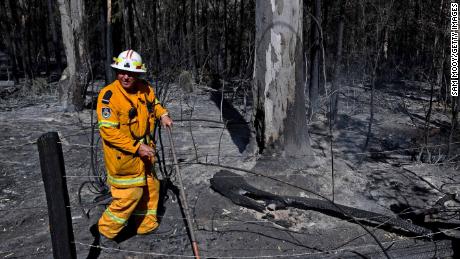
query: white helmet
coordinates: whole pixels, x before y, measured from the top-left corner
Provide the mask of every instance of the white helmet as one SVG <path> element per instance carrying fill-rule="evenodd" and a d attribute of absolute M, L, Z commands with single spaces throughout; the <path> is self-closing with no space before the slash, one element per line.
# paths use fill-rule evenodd
<path fill-rule="evenodd" d="M 117 58 L 113 58 L 114 62 L 111 66 L 111 67 L 119 70 L 135 72 L 141 73 L 145 73 L 146 71 L 145 65 L 142 63 L 142 59 L 141 57 L 136 51 L 132 50 L 128 50 L 121 52 Z"/>

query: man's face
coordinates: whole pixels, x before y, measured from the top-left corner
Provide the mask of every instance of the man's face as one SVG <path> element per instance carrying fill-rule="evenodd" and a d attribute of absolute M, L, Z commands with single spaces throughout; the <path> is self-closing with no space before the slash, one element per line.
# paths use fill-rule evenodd
<path fill-rule="evenodd" d="M 138 73 L 126 71 L 119 70 L 118 72 L 117 70 L 116 76 L 119 81 L 123 87 L 123 88 L 127 90 L 131 90 L 133 89 L 135 84 L 137 81 L 140 74 Z"/>

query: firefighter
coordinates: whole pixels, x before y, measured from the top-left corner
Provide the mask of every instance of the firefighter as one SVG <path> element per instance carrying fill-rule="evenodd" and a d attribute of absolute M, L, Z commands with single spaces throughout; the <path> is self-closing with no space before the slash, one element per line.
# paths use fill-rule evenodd
<path fill-rule="evenodd" d="M 146 81 L 140 78 L 146 71 L 140 55 L 132 50 L 126 50 L 119 55 L 111 66 L 116 71 L 116 80 L 102 89 L 98 97 L 97 106 L 98 125 L 103 144 L 104 158 L 107 171 L 107 181 L 110 186 L 112 202 L 103 213 L 96 226 L 101 235 L 101 245 L 106 245 L 110 247 L 117 247 L 113 240 L 122 229 L 127 225 L 128 219 L 133 218 L 137 234 L 147 234 L 155 230 L 159 224 L 156 215 L 159 197 L 159 181 L 154 174 L 155 149 L 153 138 L 155 122 L 158 118 L 162 126 L 172 127 L 173 122 L 166 109 L 162 107 L 156 97 L 152 86 Z"/>

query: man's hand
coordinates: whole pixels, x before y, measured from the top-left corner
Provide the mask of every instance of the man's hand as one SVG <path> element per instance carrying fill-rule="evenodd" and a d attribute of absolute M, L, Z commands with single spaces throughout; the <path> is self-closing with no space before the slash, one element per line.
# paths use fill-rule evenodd
<path fill-rule="evenodd" d="M 143 158 L 149 158 L 150 160 L 154 159 L 155 155 L 155 150 L 151 147 L 145 144 L 141 144 L 139 147 L 137 152 L 140 157 Z"/>
<path fill-rule="evenodd" d="M 173 123 L 172 119 L 166 114 L 162 116 L 161 117 L 161 124 L 163 127 L 167 127 L 171 128 Z"/>

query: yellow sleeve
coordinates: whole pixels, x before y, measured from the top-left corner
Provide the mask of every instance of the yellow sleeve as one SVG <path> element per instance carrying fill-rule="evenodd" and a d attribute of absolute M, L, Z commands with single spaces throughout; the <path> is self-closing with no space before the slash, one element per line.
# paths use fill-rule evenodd
<path fill-rule="evenodd" d="M 150 89 L 150 95 L 152 99 L 150 100 L 153 100 L 154 109 L 153 113 L 154 111 L 155 118 L 160 119 L 161 116 L 167 114 L 168 112 L 161 104 L 159 100 L 156 97 L 154 92 L 153 87 L 149 87 Z"/>
<path fill-rule="evenodd" d="M 160 119 L 161 116 L 169 113 L 168 112 L 164 107 L 163 107 L 159 101 L 155 98 L 155 106 L 154 110 L 155 116 L 157 119 Z"/>
<path fill-rule="evenodd" d="M 106 96 L 108 91 L 101 91 L 98 97 L 97 108 L 98 125 L 101 137 L 105 142 L 105 143 L 124 151 L 135 154 L 141 143 L 136 143 L 135 140 L 121 132 L 120 129 L 120 123 L 116 107 L 111 100 L 107 100 Z"/>

